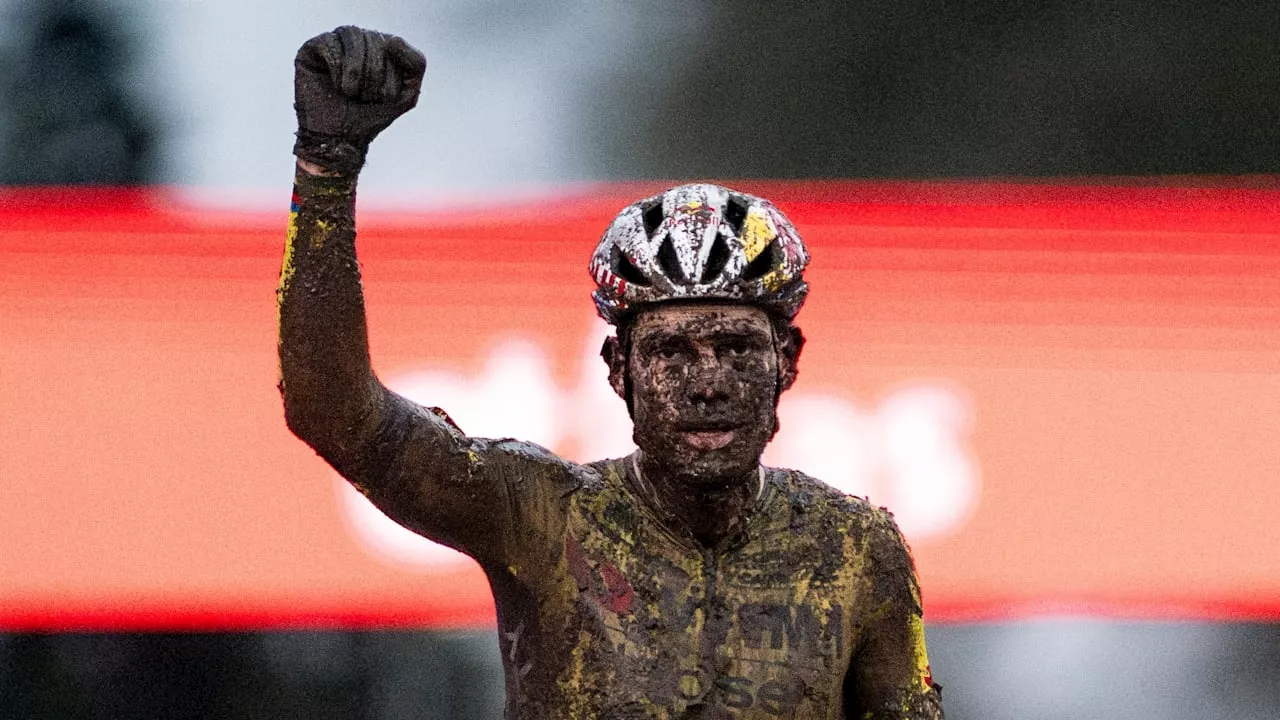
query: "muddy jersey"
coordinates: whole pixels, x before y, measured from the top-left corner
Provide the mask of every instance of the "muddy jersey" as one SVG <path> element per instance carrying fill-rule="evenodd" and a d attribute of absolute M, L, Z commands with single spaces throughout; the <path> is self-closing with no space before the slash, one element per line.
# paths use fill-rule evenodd
<path fill-rule="evenodd" d="M 767 469 L 761 490 L 735 532 L 715 547 L 705 547 L 661 517 L 626 459 L 576 465 L 526 442 L 467 438 L 441 411 L 423 408 L 384 389 L 369 372 L 352 218 L 354 185 L 343 180 L 300 178 L 280 289 L 282 391 L 289 425 L 382 510 L 402 525 L 477 559 L 494 590 L 507 688 L 507 718 L 526 720 L 741 718 L 935 719 L 943 717 L 926 659 L 918 586 L 906 546 L 888 513 L 796 471 Z"/>

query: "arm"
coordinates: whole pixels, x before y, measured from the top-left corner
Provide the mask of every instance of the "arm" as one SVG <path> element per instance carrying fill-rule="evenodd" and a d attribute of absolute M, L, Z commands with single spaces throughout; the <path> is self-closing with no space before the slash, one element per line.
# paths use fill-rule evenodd
<path fill-rule="evenodd" d="M 517 443 L 468 438 L 440 413 L 417 405 L 389 391 L 376 379 L 370 364 L 364 303 L 356 252 L 354 210 L 357 175 L 371 138 L 416 103 L 425 61 L 400 39 L 353 28 L 340 28 L 305 43 L 296 62 L 296 105 L 299 122 L 294 198 L 278 292 L 280 386 L 288 427 L 393 519 L 427 537 L 465 551 L 483 562 L 503 559 L 507 532 L 525 515 L 551 513 L 556 496 L 515 498 L 512 492 L 540 490 L 573 477 L 569 466 L 543 450 Z"/>
<path fill-rule="evenodd" d="M 864 602 L 860 603 L 862 632 L 845 681 L 845 715 L 852 720 L 941 720 L 943 716 L 940 697 L 941 687 L 932 681 L 926 650 L 919 588 L 912 560 L 905 542 L 888 511 L 877 509 L 867 530 Z"/>

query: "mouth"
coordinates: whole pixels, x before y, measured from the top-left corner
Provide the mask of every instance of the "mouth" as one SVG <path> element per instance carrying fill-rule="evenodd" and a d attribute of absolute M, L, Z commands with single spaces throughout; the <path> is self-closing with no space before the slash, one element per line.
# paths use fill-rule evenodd
<path fill-rule="evenodd" d="M 693 426 L 682 428 L 680 433 L 685 443 L 698 450 L 705 451 L 717 450 L 725 447 L 731 443 L 737 436 L 740 426 L 732 425 L 716 425 L 714 426 Z"/>

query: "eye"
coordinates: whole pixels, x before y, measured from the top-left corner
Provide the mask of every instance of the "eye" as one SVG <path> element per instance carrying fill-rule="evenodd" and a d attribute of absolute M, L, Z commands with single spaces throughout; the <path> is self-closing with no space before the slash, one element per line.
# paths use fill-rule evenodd
<path fill-rule="evenodd" d="M 740 358 L 748 355 L 755 349 L 750 343 L 742 340 L 735 340 L 724 343 L 720 348 L 720 352 L 721 356 L 731 358 Z"/>
<path fill-rule="evenodd" d="M 657 344 L 650 351 L 653 356 L 664 361 L 670 361 L 682 358 L 685 354 L 685 349 L 680 343 L 672 342 Z"/>

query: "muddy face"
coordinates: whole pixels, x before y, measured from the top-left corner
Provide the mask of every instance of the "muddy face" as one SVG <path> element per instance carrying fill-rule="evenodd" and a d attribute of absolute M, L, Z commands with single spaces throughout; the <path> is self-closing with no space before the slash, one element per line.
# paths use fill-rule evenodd
<path fill-rule="evenodd" d="M 702 485 L 724 485 L 754 472 L 764 447 L 775 432 L 779 357 L 772 324 L 764 311 L 747 305 L 667 304 L 645 310 L 634 321 L 626 369 L 630 375 L 634 440 L 652 469 Z M 620 389 L 615 372 L 615 387 Z"/>

